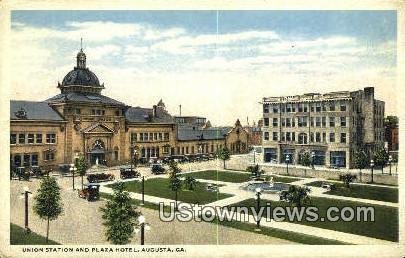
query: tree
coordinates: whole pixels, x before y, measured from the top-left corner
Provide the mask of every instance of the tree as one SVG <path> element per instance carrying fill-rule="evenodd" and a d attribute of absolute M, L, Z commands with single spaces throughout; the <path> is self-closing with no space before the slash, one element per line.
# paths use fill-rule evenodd
<path fill-rule="evenodd" d="M 304 166 L 311 166 L 311 158 L 310 153 L 306 151 L 307 152 L 302 153 L 300 156 L 299 160 L 299 164 L 303 165 Z"/>
<path fill-rule="evenodd" d="M 360 171 L 360 182 L 361 180 L 361 170 L 367 167 L 369 163 L 369 160 L 367 155 L 365 151 L 363 150 L 359 150 L 355 152 L 354 157 L 354 164 L 356 169 L 357 167 Z"/>
<path fill-rule="evenodd" d="M 86 173 L 88 166 L 88 165 L 83 155 L 80 155 L 78 159 L 76 160 L 76 164 L 77 170 L 79 174 L 81 177 L 82 191 L 83 189 L 83 178 L 86 174 Z"/>
<path fill-rule="evenodd" d="M 178 191 L 181 189 L 181 183 L 182 183 L 178 175 L 179 172 L 181 172 L 181 170 L 178 166 L 178 163 L 174 161 L 171 161 L 169 164 L 169 171 L 170 169 L 169 178 L 169 186 L 171 190 L 175 192 L 175 210 L 177 210 Z"/>
<path fill-rule="evenodd" d="M 256 178 L 260 178 L 260 177 L 264 172 L 264 171 L 259 169 L 259 165 L 255 164 L 257 165 L 252 166 L 248 166 L 246 169 L 247 172 L 251 172 L 252 176 L 252 177 Z"/>
<path fill-rule="evenodd" d="M 47 220 L 47 225 L 46 242 L 48 242 L 49 234 L 49 226 L 50 220 L 54 220 L 58 218 L 58 217 L 62 212 L 62 207 L 60 193 L 60 188 L 57 183 L 55 178 L 51 177 L 43 177 L 41 181 L 40 187 L 36 196 L 35 195 L 34 212 L 42 219 Z"/>
<path fill-rule="evenodd" d="M 195 189 L 197 182 L 197 181 L 194 177 L 188 176 L 187 176 L 185 180 L 185 182 L 187 189 L 193 191 Z"/>
<path fill-rule="evenodd" d="M 380 147 L 375 150 L 373 154 L 373 159 L 376 166 L 381 166 L 381 169 L 383 173 L 383 168 L 385 164 L 387 164 L 389 158 L 389 154 L 388 153 L 384 148 Z"/>
<path fill-rule="evenodd" d="M 223 160 L 223 168 L 226 169 L 226 164 L 225 162 L 230 159 L 230 154 L 229 150 L 225 147 L 224 148 L 218 149 L 217 154 L 218 158 L 222 160 Z"/>
<path fill-rule="evenodd" d="M 357 177 L 358 176 L 348 173 L 347 174 L 343 174 L 339 175 L 339 178 L 344 184 L 347 188 L 350 188 L 350 183 L 352 183 Z"/>
<path fill-rule="evenodd" d="M 283 191 L 281 194 L 280 198 L 286 200 L 296 206 L 299 207 L 309 203 L 310 199 L 309 194 L 311 189 L 305 186 L 301 186 L 291 185 L 288 190 L 289 191 Z"/>
<path fill-rule="evenodd" d="M 125 190 L 125 186 L 123 182 L 118 183 L 113 185 L 113 191 L 112 198 L 106 202 L 105 206 L 100 208 L 102 215 L 103 221 L 104 219 L 103 225 L 106 226 L 106 230 L 105 234 L 108 241 L 114 244 L 120 245 L 129 243 L 129 239 L 133 236 L 134 228 L 137 224 L 137 219 L 141 213 L 135 209 L 136 207 L 129 196 L 128 192 L 124 191 Z"/>

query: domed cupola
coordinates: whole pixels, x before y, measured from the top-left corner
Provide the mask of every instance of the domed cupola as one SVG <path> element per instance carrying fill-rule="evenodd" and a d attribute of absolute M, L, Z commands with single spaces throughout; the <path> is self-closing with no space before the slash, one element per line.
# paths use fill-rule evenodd
<path fill-rule="evenodd" d="M 77 61 L 77 66 L 66 75 L 63 80 L 62 84 L 58 83 L 58 88 L 60 88 L 62 93 L 78 92 L 81 93 L 93 93 L 100 94 L 102 89 L 104 89 L 104 84 L 100 84 L 98 79 L 96 75 L 86 67 L 86 56 L 82 48 L 81 48 L 76 57 Z"/>

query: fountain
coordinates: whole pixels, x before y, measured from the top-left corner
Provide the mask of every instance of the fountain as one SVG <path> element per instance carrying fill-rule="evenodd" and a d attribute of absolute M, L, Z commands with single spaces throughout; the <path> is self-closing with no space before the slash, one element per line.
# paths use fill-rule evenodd
<path fill-rule="evenodd" d="M 249 191 L 255 191 L 256 188 L 261 188 L 264 193 L 277 193 L 284 190 L 288 190 L 289 188 L 289 184 L 281 183 L 274 182 L 274 178 L 270 176 L 270 180 L 266 181 L 250 181 L 240 187 L 242 189 Z"/>

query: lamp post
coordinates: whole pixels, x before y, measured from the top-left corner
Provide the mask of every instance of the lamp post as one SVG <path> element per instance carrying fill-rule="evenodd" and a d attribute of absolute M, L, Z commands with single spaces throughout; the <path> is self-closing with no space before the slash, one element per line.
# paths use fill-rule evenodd
<path fill-rule="evenodd" d="M 256 224 L 257 222 L 257 228 L 254 230 L 258 231 L 262 231 L 260 229 L 260 219 L 259 215 L 260 207 L 260 198 L 262 189 L 259 187 L 255 189 L 255 197 L 257 201 L 257 217 L 258 215 L 257 219 Z"/>
<path fill-rule="evenodd" d="M 289 174 L 288 167 L 290 160 L 290 154 L 287 154 L 286 157 L 286 165 L 287 165 L 286 169 L 287 175 Z"/>
<path fill-rule="evenodd" d="M 373 175 L 374 161 L 372 158 L 370 162 L 371 172 L 371 183 L 373 183 Z"/>
<path fill-rule="evenodd" d="M 72 172 L 72 189 L 75 190 L 75 180 L 74 182 L 75 178 L 75 171 L 77 171 L 77 166 L 76 168 L 75 164 L 70 164 L 70 166 L 71 166 L 69 170 Z"/>
<path fill-rule="evenodd" d="M 313 150 L 311 153 L 311 163 L 312 169 L 314 169 L 314 165 L 315 153 Z"/>
<path fill-rule="evenodd" d="M 256 149 L 254 147 L 253 149 L 254 159 L 254 163 L 253 161 L 254 165 L 256 164 L 255 153 L 256 153 Z"/>
<path fill-rule="evenodd" d="M 392 161 L 392 157 L 393 156 L 389 155 L 389 160 L 388 158 L 389 164 L 389 174 L 391 177 L 392 173 L 391 168 Z"/>
<path fill-rule="evenodd" d="M 28 210 L 29 212 L 28 205 L 28 195 L 33 193 L 31 192 L 30 192 L 28 187 L 26 185 L 24 188 L 24 192 L 22 194 L 24 195 L 25 203 L 25 231 L 27 234 L 31 231 L 28 226 Z"/>
<path fill-rule="evenodd" d="M 146 223 L 146 220 L 144 216 L 142 215 L 141 214 L 138 218 L 138 226 L 140 226 L 141 240 L 141 245 L 144 245 L 145 239 L 145 230 L 150 230 L 150 227 L 148 223 Z M 136 231 L 138 231 L 137 228 Z"/>
<path fill-rule="evenodd" d="M 142 201 L 141 205 L 144 205 L 144 192 L 145 186 L 144 188 L 145 184 L 144 186 L 145 180 L 143 175 L 142 178 Z"/>

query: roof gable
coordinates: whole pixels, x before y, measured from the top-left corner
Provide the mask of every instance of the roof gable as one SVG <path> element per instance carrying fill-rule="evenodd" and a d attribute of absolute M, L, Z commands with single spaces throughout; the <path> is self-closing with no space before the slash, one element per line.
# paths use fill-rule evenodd
<path fill-rule="evenodd" d="M 95 123 L 81 130 L 81 132 L 86 133 L 110 133 L 108 134 L 114 133 L 114 130 L 111 129 L 105 125 L 100 123 Z"/>

